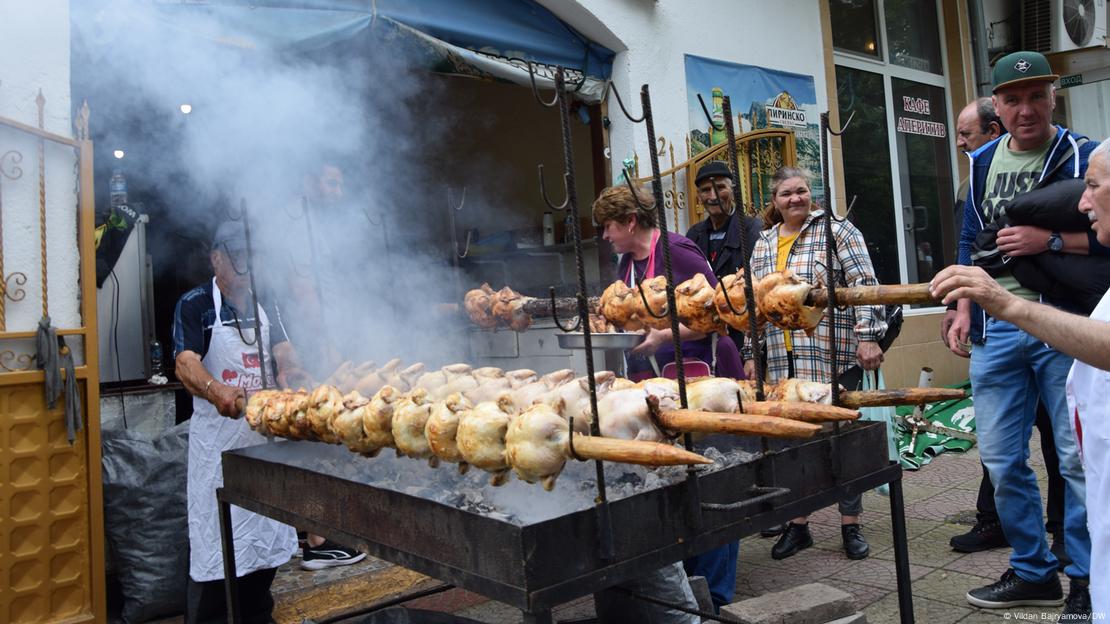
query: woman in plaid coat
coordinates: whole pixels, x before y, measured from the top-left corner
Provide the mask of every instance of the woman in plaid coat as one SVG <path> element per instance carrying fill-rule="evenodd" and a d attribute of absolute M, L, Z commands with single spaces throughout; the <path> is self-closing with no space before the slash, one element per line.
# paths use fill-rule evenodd
<path fill-rule="evenodd" d="M 772 177 L 772 202 L 763 215 L 768 228 L 762 232 L 751 257 L 752 277 L 757 280 L 773 272 L 788 269 L 807 282 L 828 284 L 833 278 L 842 286 L 878 285 L 862 233 L 847 220 L 833 220 L 832 230 L 836 241 L 836 262 L 831 275 L 825 266 L 827 240 L 824 213 L 811 200 L 809 174 L 800 169 L 783 166 Z M 787 377 L 828 383 L 831 377 L 829 342 L 830 323 L 826 316 L 811 337 L 800 331 L 784 330 L 769 324 L 765 325 L 767 380 L 772 383 Z M 855 387 L 862 377 L 862 370 L 877 370 L 883 358 L 878 342 L 886 330 L 883 308 L 879 306 L 855 306 L 836 315 L 837 356 L 836 366 L 841 373 L 841 383 Z M 861 495 L 841 500 L 839 507 L 842 517 L 842 539 L 847 556 L 853 560 L 868 557 L 869 547 L 860 531 Z M 814 544 L 805 517 L 790 522 L 772 550 L 772 558 L 782 559 Z M 752 362 L 745 348 L 745 370 L 752 376 Z"/>

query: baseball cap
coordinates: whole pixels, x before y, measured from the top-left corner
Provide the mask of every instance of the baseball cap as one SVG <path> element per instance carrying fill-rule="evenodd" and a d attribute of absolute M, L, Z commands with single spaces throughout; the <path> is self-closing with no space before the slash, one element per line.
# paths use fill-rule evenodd
<path fill-rule="evenodd" d="M 711 161 L 700 167 L 695 178 L 695 185 L 700 183 L 703 180 L 710 177 L 716 177 L 731 178 L 731 172 L 728 166 L 722 161 Z"/>
<path fill-rule="evenodd" d="M 995 63 L 992 74 L 992 92 L 996 93 L 1001 88 L 1013 85 L 1039 81 L 1052 82 L 1058 79 L 1060 75 L 1053 73 L 1050 64 L 1044 55 L 1033 51 L 1019 51 L 1007 55 L 1001 58 Z"/>
<path fill-rule="evenodd" d="M 213 236 L 211 249 L 224 248 L 230 253 L 242 251 L 246 250 L 246 242 L 244 229 L 242 223 L 231 221 L 225 221 L 218 226 Z"/>

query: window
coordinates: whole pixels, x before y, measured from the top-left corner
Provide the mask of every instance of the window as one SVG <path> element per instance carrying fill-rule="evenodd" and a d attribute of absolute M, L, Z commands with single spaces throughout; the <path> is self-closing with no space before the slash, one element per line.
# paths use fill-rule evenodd
<path fill-rule="evenodd" d="M 834 47 L 841 50 L 853 52 L 873 57 L 880 58 L 880 45 L 876 15 L 875 0 L 829 0 L 829 5 Z"/>

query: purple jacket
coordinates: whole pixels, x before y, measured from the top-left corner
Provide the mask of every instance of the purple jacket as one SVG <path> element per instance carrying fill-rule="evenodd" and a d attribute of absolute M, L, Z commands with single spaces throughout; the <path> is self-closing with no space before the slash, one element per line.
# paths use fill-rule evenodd
<path fill-rule="evenodd" d="M 711 286 L 717 286 L 717 279 L 701 250 L 689 239 L 671 231 L 668 235 L 673 276 L 675 286 L 699 273 L 703 273 Z M 743 378 L 743 368 L 737 347 L 729 336 L 720 336 L 717 345 L 717 361 L 715 374 L 722 377 Z M 682 342 L 683 358 L 695 358 L 708 363 L 712 361 L 711 344 L 712 336 L 699 340 Z M 655 356 L 660 368 L 675 360 L 673 342 L 667 342 L 656 351 Z M 654 258 L 654 276 L 665 275 L 664 259 L 662 247 L 662 236 L 657 243 Z M 622 255 L 618 267 L 618 278 L 628 281 L 632 256 L 626 253 Z M 646 359 L 629 357 L 630 374 L 648 365 Z M 640 266 L 636 274 L 639 281 Z"/>

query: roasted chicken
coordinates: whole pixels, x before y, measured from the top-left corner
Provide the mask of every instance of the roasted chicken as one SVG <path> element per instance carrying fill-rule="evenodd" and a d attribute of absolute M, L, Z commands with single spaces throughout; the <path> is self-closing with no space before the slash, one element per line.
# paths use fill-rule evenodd
<path fill-rule="evenodd" d="M 743 269 L 738 269 L 736 273 L 723 276 L 720 280 L 715 291 L 714 304 L 721 320 L 732 328 L 745 333 L 750 332 L 750 322 L 746 304 L 745 281 Z M 757 309 L 756 319 L 758 326 L 762 326 L 766 319 Z M 729 306 L 729 302 L 738 313 L 737 315 Z M 727 289 L 727 301 L 725 293 Z"/>
<path fill-rule="evenodd" d="M 460 474 L 465 473 L 469 467 L 459 449 L 456 441 L 460 414 L 472 408 L 472 404 L 460 394 L 454 393 L 443 400 L 434 402 L 429 416 L 425 426 L 425 436 L 433 454 L 441 460 L 458 464 Z"/>
<path fill-rule="evenodd" d="M 722 321 L 714 304 L 715 290 L 708 282 L 704 274 L 699 273 L 675 287 L 675 292 L 677 313 L 682 323 L 694 331 L 706 334 L 718 333 L 722 335 L 727 334 L 727 327 Z"/>
<path fill-rule="evenodd" d="M 754 284 L 754 292 L 759 310 L 770 322 L 780 328 L 792 330 L 803 330 L 811 337 L 823 317 L 824 312 L 822 308 L 806 305 L 805 301 L 813 286 L 798 278 L 790 269 L 782 271 L 770 273 Z"/>
<path fill-rule="evenodd" d="M 502 395 L 495 401 L 482 402 L 469 409 L 465 409 L 460 411 L 456 439 L 457 447 L 463 459 L 468 463 L 493 474 L 491 478 L 491 485 L 503 485 L 507 479 L 509 468 L 505 447 L 505 437 L 511 418 L 517 411 L 508 393 Z"/>

